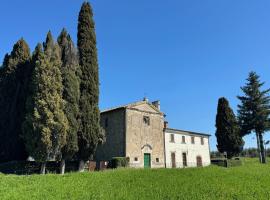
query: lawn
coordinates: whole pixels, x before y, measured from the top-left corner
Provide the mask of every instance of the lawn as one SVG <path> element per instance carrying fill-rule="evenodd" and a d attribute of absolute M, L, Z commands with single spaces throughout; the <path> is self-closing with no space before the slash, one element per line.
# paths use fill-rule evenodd
<path fill-rule="evenodd" d="M 112 170 L 103 172 L 87 173 L 71 173 L 63 176 L 50 174 L 43 176 L 37 175 L 27 176 L 5 175 L 0 175 L 0 200 L 26 199 L 28 200 L 35 199 L 82 199 L 87 200 L 102 199 L 109 199 L 114 200 L 121 199 L 125 200 L 132 199 L 153 199 L 155 200 L 180 199 L 241 199 L 245 200 L 252 199 L 270 199 L 270 164 L 264 165 L 259 164 L 256 159 L 250 159 L 245 161 L 243 166 L 231 168 L 225 168 L 213 166 L 204 168 L 184 169 L 156 169 L 142 170 L 128 169 Z"/>

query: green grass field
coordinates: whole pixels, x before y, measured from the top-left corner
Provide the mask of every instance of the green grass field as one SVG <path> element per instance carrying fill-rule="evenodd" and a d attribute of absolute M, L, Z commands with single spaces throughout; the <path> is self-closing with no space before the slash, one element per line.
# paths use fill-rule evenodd
<path fill-rule="evenodd" d="M 0 175 L 0 200 L 26 199 L 28 200 L 37 199 L 76 199 L 92 200 L 97 199 L 109 199 L 114 200 L 121 199 L 125 200 L 132 199 L 152 199 L 156 200 L 179 199 L 241 199 L 245 200 L 252 199 L 270 199 L 270 164 L 264 165 L 259 164 L 256 159 L 245 160 L 243 166 L 232 168 L 225 168 L 213 166 L 204 168 L 184 169 L 173 169 L 143 170 L 127 169 L 113 170 L 104 172 L 86 173 L 73 173 L 62 176 L 52 174 L 43 176 L 37 175 L 28 176 Z"/>

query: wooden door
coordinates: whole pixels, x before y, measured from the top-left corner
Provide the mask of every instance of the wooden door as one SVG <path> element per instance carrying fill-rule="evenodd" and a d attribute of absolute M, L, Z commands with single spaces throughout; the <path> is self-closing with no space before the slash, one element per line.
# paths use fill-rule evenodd
<path fill-rule="evenodd" d="M 197 167 L 202 167 L 202 157 L 201 156 L 197 156 L 196 161 L 197 159 Z"/>
<path fill-rule="evenodd" d="M 144 168 L 150 168 L 151 166 L 151 157 L 149 153 L 145 153 L 144 156 Z"/>
<path fill-rule="evenodd" d="M 172 168 L 176 168 L 176 165 L 175 154 L 173 151 L 171 154 L 171 160 Z"/>
<path fill-rule="evenodd" d="M 187 165 L 187 157 L 186 153 L 182 153 L 182 154 L 183 167 L 186 167 Z"/>

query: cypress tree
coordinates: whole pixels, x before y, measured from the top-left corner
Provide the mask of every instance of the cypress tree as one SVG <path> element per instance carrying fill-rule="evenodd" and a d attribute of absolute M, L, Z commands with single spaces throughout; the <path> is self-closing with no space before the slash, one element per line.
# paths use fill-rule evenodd
<path fill-rule="evenodd" d="M 226 152 L 228 157 L 228 158 L 232 158 L 234 156 L 238 155 L 242 151 L 244 142 L 241 136 L 240 135 L 240 128 L 237 121 L 232 109 L 230 108 L 228 100 L 223 97 L 218 100 L 217 114 L 216 117 L 216 133 L 215 133 L 217 140 L 217 149 L 218 149 L 220 153 L 222 153 Z"/>
<path fill-rule="evenodd" d="M 62 149 L 62 158 L 60 171 L 62 175 L 65 170 L 65 160 L 73 158 L 74 154 L 78 152 L 78 138 L 77 136 L 79 128 L 79 122 L 78 118 L 79 114 L 79 103 L 80 93 L 79 76 L 78 78 L 79 71 L 77 51 L 74 45 L 70 36 L 64 28 L 58 38 L 58 43 L 61 49 L 62 69 L 61 67 L 64 90 L 63 91 L 63 98 L 66 102 L 64 111 L 69 123 L 69 129 L 67 132 L 66 141 L 66 145 Z"/>
<path fill-rule="evenodd" d="M 42 50 L 42 46 L 39 44 L 35 50 L 34 59 L 36 59 L 32 78 L 30 97 L 27 102 L 27 108 L 28 112 L 23 127 L 24 137 L 28 153 L 37 161 L 42 162 L 41 173 L 45 174 L 46 161 L 57 159 L 60 154 L 62 149 L 66 142 L 66 133 L 68 129 L 68 122 L 63 110 L 64 110 L 64 102 L 62 98 L 63 88 L 62 79 L 60 70 L 61 66 L 60 49 L 58 45 L 54 43 L 50 31 L 47 36 L 46 41 L 43 45 L 44 51 Z"/>
<path fill-rule="evenodd" d="M 93 159 L 93 155 L 96 149 L 98 143 L 101 138 L 102 140 L 102 134 L 100 126 L 100 113 L 98 105 L 99 101 L 99 78 L 98 69 L 97 52 L 96 43 L 95 24 L 93 18 L 92 8 L 88 2 L 84 2 L 81 8 L 78 19 L 78 30 L 77 37 L 79 57 L 79 63 L 81 71 L 80 80 L 80 101 L 79 105 L 80 109 L 80 119 L 81 123 L 80 128 L 78 135 L 79 147 L 79 153 L 78 155 L 80 160 L 79 171 L 82 171 L 86 160 Z"/>
<path fill-rule="evenodd" d="M 263 135 L 265 131 L 269 130 L 269 125 L 270 103 L 270 98 L 268 94 L 270 89 L 262 90 L 261 88 L 264 84 L 264 82 L 260 82 L 259 77 L 255 72 L 250 72 L 245 86 L 240 88 L 244 92 L 244 96 L 238 96 L 240 103 L 238 106 L 238 116 L 242 135 L 246 135 L 252 132 L 256 132 L 258 150 L 260 155 L 260 163 L 266 163 L 265 153 L 264 150 L 264 146 Z"/>
<path fill-rule="evenodd" d="M 0 161 L 20 160 L 24 160 L 27 156 L 22 138 L 21 137 L 22 132 L 21 128 L 25 115 L 25 103 L 27 95 L 27 91 L 29 79 L 29 73 L 31 72 L 30 57 L 30 50 L 27 44 L 24 39 L 20 39 L 13 47 L 13 49 L 10 55 L 6 54 L 1 71 L 0 76 L 0 90 L 1 94 L 0 101 L 0 107 L 1 111 L 0 118 L 0 132 L 2 140 L 0 148 Z"/>

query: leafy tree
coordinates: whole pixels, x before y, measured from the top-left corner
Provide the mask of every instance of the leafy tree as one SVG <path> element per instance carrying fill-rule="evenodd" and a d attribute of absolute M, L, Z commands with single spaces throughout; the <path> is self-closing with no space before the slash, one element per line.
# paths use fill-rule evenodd
<path fill-rule="evenodd" d="M 0 90 L 1 94 L 0 99 L 0 107 L 1 111 L 0 116 L 0 133 L 1 137 L 0 154 L 0 161 L 20 160 L 24 160 L 27 156 L 22 138 L 21 137 L 22 132 L 21 128 L 25 115 L 25 104 L 27 95 L 27 91 L 29 80 L 29 73 L 31 73 L 32 68 L 30 64 L 30 50 L 27 44 L 24 39 L 20 39 L 13 47 L 13 49 L 10 55 L 6 54 L 0 74 Z"/>
<path fill-rule="evenodd" d="M 262 82 L 260 82 L 259 77 L 255 72 L 250 72 L 245 86 L 240 88 L 244 92 L 244 96 L 238 96 L 238 99 L 242 102 L 238 106 L 238 116 L 242 135 L 250 134 L 253 130 L 256 134 L 258 148 L 260 152 L 260 159 L 261 163 L 266 163 L 264 148 L 263 133 L 269 129 L 270 99 L 268 95 L 270 89 L 262 90 L 261 87 L 265 84 Z"/>
<path fill-rule="evenodd" d="M 64 111 L 69 123 L 69 129 L 67 132 L 66 141 L 66 145 L 62 149 L 61 173 L 62 175 L 65 170 L 65 160 L 73 158 L 74 154 L 78 152 L 78 138 L 77 136 L 79 128 L 79 124 L 80 124 L 78 119 L 79 113 L 80 86 L 78 74 L 79 74 L 79 67 L 78 60 L 77 51 L 74 45 L 70 36 L 64 28 L 58 38 L 58 43 L 61 49 L 62 69 L 61 67 L 64 90 L 63 91 L 63 98 L 66 102 Z"/>
<path fill-rule="evenodd" d="M 217 147 L 220 153 L 222 153 L 226 152 L 229 159 L 230 158 L 239 154 L 243 148 L 244 141 L 240 135 L 240 128 L 237 121 L 232 109 L 230 108 L 228 100 L 223 97 L 219 99 L 218 103 L 216 119 L 216 129 Z"/>
<path fill-rule="evenodd" d="M 32 77 L 31 90 L 27 103 L 27 108 L 28 112 L 23 127 L 24 137 L 27 150 L 29 155 L 33 156 L 36 161 L 42 162 L 41 173 L 44 174 L 46 166 L 46 161 L 57 159 L 60 154 L 61 156 L 61 150 L 66 143 L 66 133 L 68 129 L 68 121 L 64 113 L 64 100 L 62 99 L 63 87 L 61 73 L 60 69 L 61 65 L 60 50 L 58 45 L 54 43 L 50 31 L 47 36 L 46 41 L 43 45 L 44 49 L 43 52 L 41 44 L 37 45 L 34 55 L 35 65 Z"/>

